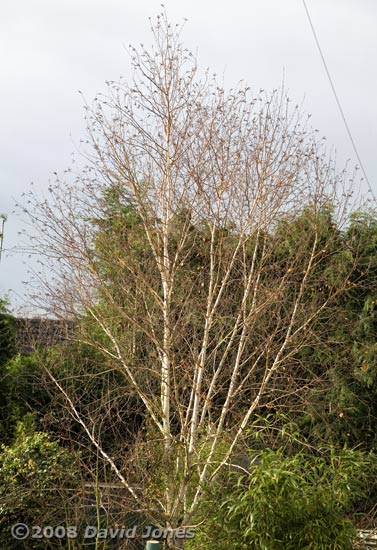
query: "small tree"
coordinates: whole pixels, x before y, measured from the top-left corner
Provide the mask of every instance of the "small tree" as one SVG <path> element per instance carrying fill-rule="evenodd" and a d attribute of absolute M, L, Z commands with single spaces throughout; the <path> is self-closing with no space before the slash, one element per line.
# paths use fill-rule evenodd
<path fill-rule="evenodd" d="M 86 104 L 89 142 L 88 165 L 71 184 L 58 180 L 50 186 L 48 201 L 31 195 L 30 221 L 37 230 L 32 241 L 45 269 L 35 275 L 40 288 L 34 299 L 54 314 L 85 320 L 77 337 L 104 357 L 104 368 L 115 369 L 122 375 L 124 395 L 139 399 L 146 419 L 143 432 L 134 438 L 138 445 L 125 445 L 123 460 L 113 458 L 101 444 L 99 416 L 82 414 L 77 393 L 70 395 L 69 386 L 50 365 L 49 374 L 66 401 L 72 415 L 119 481 L 126 486 L 139 506 L 148 509 L 156 521 L 172 527 L 189 523 L 207 486 L 230 461 L 255 413 L 272 401 L 277 404 L 281 393 L 270 394 L 277 381 L 281 389 L 297 372 L 298 353 L 311 339 L 311 328 L 320 314 L 329 309 L 333 298 L 345 288 L 352 263 L 333 282 L 329 279 L 326 293 L 315 292 L 320 265 L 332 252 L 322 239 L 324 211 L 332 212 L 326 240 L 343 246 L 339 233 L 346 212 L 348 176 L 345 171 L 338 174 L 305 123 L 297 107 L 291 109 L 284 91 L 254 95 L 244 83 L 227 93 L 208 72 L 200 80 L 195 59 L 180 43 L 180 30 L 173 29 L 163 13 L 152 27 L 154 43 L 151 49 L 130 50 L 134 73 L 132 83 L 108 82 L 108 94 L 97 97 L 92 107 Z M 307 212 L 301 238 L 288 253 L 280 253 L 281 224 L 298 218 Z M 130 473 L 152 490 L 139 494 L 129 485 Z"/>

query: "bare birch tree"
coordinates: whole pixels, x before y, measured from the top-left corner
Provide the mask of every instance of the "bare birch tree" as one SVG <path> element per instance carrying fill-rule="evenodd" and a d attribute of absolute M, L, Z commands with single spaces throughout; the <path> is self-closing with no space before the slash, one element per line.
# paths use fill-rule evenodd
<path fill-rule="evenodd" d="M 318 266 L 331 254 L 321 235 L 323 211 L 331 204 L 335 222 L 328 242 L 335 242 L 346 213 L 347 172 L 337 172 L 297 107 L 291 107 L 284 91 L 254 93 L 243 83 L 228 92 L 207 72 L 200 78 L 195 58 L 181 45 L 180 28 L 171 26 L 163 13 L 151 27 L 154 41 L 151 49 L 131 50 L 133 82 L 109 82 L 107 94 L 97 97 L 93 105 L 86 104 L 88 131 L 87 167 L 70 182 L 58 180 L 51 184 L 49 198 L 31 197 L 30 219 L 34 228 L 33 243 L 43 265 L 35 277 L 37 302 L 55 315 L 86 321 L 76 337 L 102 354 L 105 363 L 122 374 L 124 395 L 138 396 L 147 422 L 146 432 L 125 449 L 124 459 L 111 457 L 103 447 L 94 420 L 80 412 L 78 395 L 72 396 L 56 372 L 49 373 L 64 396 L 70 412 L 103 459 L 143 507 L 149 506 L 166 526 L 188 525 L 199 504 L 204 489 L 232 459 L 260 407 L 274 400 L 274 385 L 292 392 L 298 353 L 310 341 L 313 326 L 337 293 L 347 286 L 348 272 L 340 273 L 336 281 L 326 283 L 326 292 L 317 293 Z M 279 255 L 279 224 L 302 214 L 305 207 L 310 214 L 307 218 L 308 229 L 289 254 Z M 148 466 L 153 470 L 146 476 L 153 491 L 142 496 L 131 488 L 129 471 Z M 164 488 L 152 483 L 156 477 Z"/>

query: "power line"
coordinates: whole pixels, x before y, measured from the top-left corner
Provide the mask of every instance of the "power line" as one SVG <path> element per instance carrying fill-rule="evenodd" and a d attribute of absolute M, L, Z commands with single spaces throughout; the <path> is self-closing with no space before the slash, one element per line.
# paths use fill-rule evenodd
<path fill-rule="evenodd" d="M 305 0 L 302 0 L 312 31 L 317 46 L 329 81 L 337 104 L 352 146 L 361 169 L 368 186 L 369 190 L 375 201 L 376 201 L 376 197 L 373 191 L 357 148 L 355 141 L 353 137 L 342 107 L 337 93 L 330 73 L 327 64 L 317 35 L 307 6 Z"/>

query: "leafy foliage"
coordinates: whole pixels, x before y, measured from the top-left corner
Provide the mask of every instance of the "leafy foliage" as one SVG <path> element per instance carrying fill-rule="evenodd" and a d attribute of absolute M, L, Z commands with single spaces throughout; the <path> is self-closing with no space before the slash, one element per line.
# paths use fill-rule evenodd
<path fill-rule="evenodd" d="M 242 550 L 351 550 L 355 533 L 352 522 L 344 516 L 355 501 L 366 493 L 368 470 L 373 465 L 375 471 L 375 460 L 360 452 L 344 450 L 337 454 L 330 448 L 324 455 L 313 456 L 300 452 L 287 456 L 281 451 L 265 450 L 258 454 L 252 453 L 250 459 L 250 475 L 238 477 L 231 475 L 226 486 L 217 487 L 217 491 L 211 492 L 199 518 L 200 524 L 194 543 L 196 548 L 207 548 L 215 546 L 220 549 L 232 548 Z"/>
<path fill-rule="evenodd" d="M 343 270 L 346 263 L 354 265 L 349 277 L 347 292 L 340 296 L 333 306 L 334 315 L 326 327 L 325 337 L 319 342 L 317 326 L 313 335 L 317 343 L 307 349 L 307 362 L 313 373 L 320 374 L 321 379 L 307 396 L 303 421 L 301 425 L 306 434 L 311 434 L 313 443 L 327 441 L 337 445 L 360 446 L 366 449 L 374 449 L 374 435 L 377 429 L 377 350 L 376 346 L 377 332 L 376 306 L 377 302 L 376 286 L 377 282 L 377 220 L 373 213 L 359 212 L 352 216 L 350 224 L 343 237 L 349 250 L 346 258 L 333 257 L 335 270 Z"/>
<path fill-rule="evenodd" d="M 17 423 L 22 421 L 26 415 L 33 415 L 36 423 L 42 423 L 44 415 L 49 411 L 50 398 L 46 390 L 44 380 L 44 373 L 40 363 L 40 357 L 35 353 L 28 355 L 24 355 L 18 354 L 11 358 L 2 368 L 4 381 L 3 392 L 4 407 L 3 409 L 1 426 L 3 443 L 9 444 L 12 440 L 14 436 Z"/>
<path fill-rule="evenodd" d="M 57 522 L 64 523 L 65 517 L 65 512 L 64 508 L 77 490 L 79 478 L 75 457 L 68 451 L 60 447 L 58 442 L 51 440 L 47 434 L 34 431 L 33 422 L 26 422 L 18 424 L 16 441 L 10 446 L 1 445 L 0 452 L 0 532 L 1 548 L 13 548 L 10 533 L 10 526 L 18 521 L 31 525 L 53 525 Z M 46 541 L 43 541 L 43 547 L 46 547 Z"/>

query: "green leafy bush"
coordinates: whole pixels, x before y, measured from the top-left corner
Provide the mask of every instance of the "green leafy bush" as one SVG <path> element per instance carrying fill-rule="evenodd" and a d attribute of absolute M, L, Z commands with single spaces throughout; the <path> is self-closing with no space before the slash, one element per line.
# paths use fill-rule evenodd
<path fill-rule="evenodd" d="M 250 475 L 235 478 L 231 475 L 228 487 L 219 487 L 209 496 L 198 520 L 201 524 L 194 541 L 195 549 L 215 547 L 219 550 L 273 550 L 351 550 L 355 531 L 351 521 L 345 516 L 353 502 L 364 495 L 372 462 L 370 456 L 357 451 L 343 450 L 337 455 L 330 449 L 325 456 L 313 457 L 300 452 L 291 456 L 284 456 L 282 451 L 267 450 L 251 457 Z M 229 485 L 233 479 L 234 485 Z"/>
<path fill-rule="evenodd" d="M 46 433 L 34 432 L 32 422 L 28 426 L 25 418 L 25 422 L 18 425 L 16 438 L 12 446 L 0 446 L 0 548 L 5 549 L 14 547 L 10 531 L 11 525 L 20 522 L 30 525 L 45 525 L 64 524 L 65 516 L 65 507 L 77 490 L 79 479 L 74 457 L 65 449 L 61 448 L 56 441 L 52 441 Z M 32 541 L 26 541 L 28 548 L 32 548 Z"/>
<path fill-rule="evenodd" d="M 44 415 L 49 410 L 50 398 L 44 386 L 44 373 L 41 365 L 39 355 L 35 354 L 25 355 L 18 354 L 13 357 L 2 367 L 3 381 L 3 385 L 1 395 L 3 406 L 0 412 L 0 431 L 2 442 L 9 445 L 13 440 L 17 423 L 22 421 L 25 415 L 32 413 L 35 419 L 37 427 Z"/>

